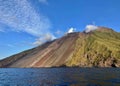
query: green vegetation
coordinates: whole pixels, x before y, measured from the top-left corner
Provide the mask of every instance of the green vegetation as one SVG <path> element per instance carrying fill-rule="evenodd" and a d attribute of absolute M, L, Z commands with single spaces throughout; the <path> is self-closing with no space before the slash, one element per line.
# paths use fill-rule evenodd
<path fill-rule="evenodd" d="M 91 35 L 91 33 L 84 36 L 85 37 L 80 37 L 76 40 L 75 49 L 73 54 L 70 60 L 67 61 L 66 65 L 69 66 L 79 66 L 77 65 L 82 66 L 109 66 L 113 65 L 113 64 L 117 66 L 118 64 L 120 67 L 120 33 L 115 32 L 111 30 L 103 31 L 99 31 L 95 30 L 97 31 L 93 31 Z"/>
<path fill-rule="evenodd" d="M 17 54 L 9 57 L 2 60 L 0 60 L 0 67 L 31 67 L 32 64 L 32 67 L 120 67 L 120 33 L 115 32 L 112 30 L 107 28 L 101 27 L 99 27 L 101 28 L 88 33 L 78 33 L 72 33 L 67 35 L 60 39 L 49 42 L 46 43 L 40 46 Z M 40 53 L 42 54 L 44 55 L 40 55 Z M 24 63 L 26 64 L 23 64 Z"/>

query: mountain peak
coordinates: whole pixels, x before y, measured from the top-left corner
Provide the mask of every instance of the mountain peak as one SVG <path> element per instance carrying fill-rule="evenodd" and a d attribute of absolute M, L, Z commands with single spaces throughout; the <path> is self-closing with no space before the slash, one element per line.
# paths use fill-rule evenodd
<path fill-rule="evenodd" d="M 103 32 L 110 31 L 115 31 L 112 29 L 107 27 L 99 26 L 98 25 L 98 29 L 95 30 Z"/>
<path fill-rule="evenodd" d="M 86 26 L 86 30 L 82 32 L 86 33 L 90 33 L 94 31 L 98 31 L 103 32 L 115 31 L 113 29 L 106 27 L 100 26 L 88 25 Z"/>
<path fill-rule="evenodd" d="M 84 32 L 75 32 L 69 33 L 60 38 L 50 42 L 48 42 L 38 47 L 25 51 L 15 55 L 9 57 L 2 60 L 0 60 L 0 67 L 51 67 L 55 66 L 59 67 L 63 65 L 73 67 L 73 66 L 86 67 L 95 67 L 93 66 L 102 67 L 120 67 L 120 33 L 115 32 L 110 28 L 98 26 L 96 27 L 90 25 L 88 26 L 87 27 L 87 34 L 84 30 Z M 94 29 L 92 28 L 94 27 Z"/>

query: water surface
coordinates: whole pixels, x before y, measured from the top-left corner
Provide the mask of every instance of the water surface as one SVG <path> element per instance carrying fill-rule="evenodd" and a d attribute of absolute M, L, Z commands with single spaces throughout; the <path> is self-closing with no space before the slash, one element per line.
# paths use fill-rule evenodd
<path fill-rule="evenodd" d="M 0 71 L 0 86 L 120 86 L 120 68 L 27 68 L 29 69 L 23 68 L 1 68 Z"/>

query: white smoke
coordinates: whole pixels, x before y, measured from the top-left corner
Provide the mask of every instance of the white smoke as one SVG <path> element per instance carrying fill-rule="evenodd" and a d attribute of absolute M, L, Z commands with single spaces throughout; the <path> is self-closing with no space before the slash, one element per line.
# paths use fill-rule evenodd
<path fill-rule="evenodd" d="M 42 36 L 44 37 L 37 38 L 36 41 L 32 44 L 35 45 L 37 46 L 49 41 L 56 39 L 57 38 L 53 35 L 49 33 L 46 34 Z"/>
<path fill-rule="evenodd" d="M 69 27 L 69 31 L 68 29 L 67 33 L 71 33 L 75 32 L 76 28 L 71 27 L 70 29 Z"/>
<path fill-rule="evenodd" d="M 98 27 L 94 25 L 86 25 L 85 30 L 86 33 L 88 33 L 94 30 L 98 29 Z"/>

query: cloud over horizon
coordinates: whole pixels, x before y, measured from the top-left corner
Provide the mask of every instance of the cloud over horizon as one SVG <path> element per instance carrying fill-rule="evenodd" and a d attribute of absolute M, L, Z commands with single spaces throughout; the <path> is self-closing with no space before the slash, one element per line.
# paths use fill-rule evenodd
<path fill-rule="evenodd" d="M 10 27 L 11 29 L 8 30 L 14 31 L 18 32 L 17 31 L 25 32 L 32 35 L 33 36 L 40 38 L 44 36 L 42 35 L 45 34 L 50 33 L 51 24 L 50 20 L 45 16 L 41 14 L 43 13 L 38 13 L 33 7 L 27 0 L 0 0 L 0 23 L 4 24 Z M 41 3 L 45 2 L 43 3 L 47 3 L 47 0 L 39 0 Z M 0 29 L 0 31 L 3 31 L 3 29 Z M 6 30 L 5 28 L 4 30 Z M 52 33 L 51 34 L 52 36 Z"/>

